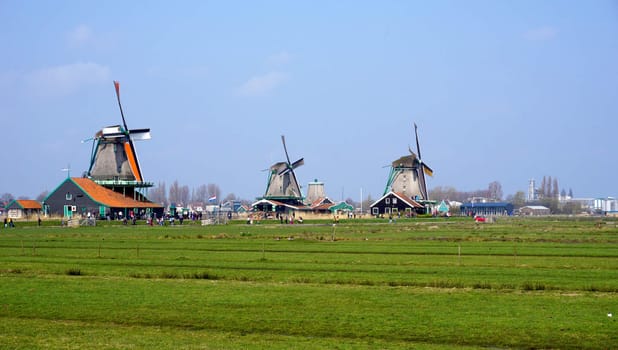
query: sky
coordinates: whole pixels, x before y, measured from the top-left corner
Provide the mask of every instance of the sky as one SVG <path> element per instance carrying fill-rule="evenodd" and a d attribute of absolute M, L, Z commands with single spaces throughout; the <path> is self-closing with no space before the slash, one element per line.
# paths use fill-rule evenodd
<path fill-rule="evenodd" d="M 500 181 L 505 196 L 527 190 L 529 179 L 558 178 L 560 189 L 572 190 L 575 197 L 618 196 L 617 132 L 618 128 L 618 1 L 525 1 L 142 1 L 34 1 L 0 0 L 0 141 L 2 145 L 0 192 L 33 198 L 45 191 L 53 191 L 68 174 L 61 170 L 70 164 L 71 176 L 79 176 L 88 169 L 91 143 L 81 143 L 105 126 L 122 124 L 112 81 L 119 80 L 123 108 L 129 128 L 151 128 L 152 140 L 135 143 L 144 178 L 155 183 L 176 181 L 191 188 L 214 182 L 225 193 L 251 200 L 264 194 L 268 174 L 262 170 L 285 158 L 280 136 L 285 135 L 291 161 L 304 157 L 306 163 L 295 171 L 304 192 L 313 179 L 324 182 L 327 195 L 335 200 L 383 195 L 391 162 L 415 148 L 413 123 L 417 123 L 423 161 L 435 171 L 427 187 L 450 186 L 462 191 L 485 189 L 492 181 Z"/>

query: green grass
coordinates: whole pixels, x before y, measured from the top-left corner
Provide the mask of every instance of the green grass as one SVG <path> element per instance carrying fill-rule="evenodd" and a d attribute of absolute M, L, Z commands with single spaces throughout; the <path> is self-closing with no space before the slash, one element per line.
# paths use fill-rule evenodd
<path fill-rule="evenodd" d="M 400 219 L 395 225 L 378 220 L 349 221 L 333 226 L 326 221 L 300 225 L 280 225 L 273 222 L 250 226 L 237 221 L 225 226 L 186 225 L 171 227 L 123 226 L 101 224 L 97 227 L 71 228 L 19 225 L 16 229 L 0 231 L 0 348 L 325 348 L 420 348 L 437 349 L 460 348 L 573 348 L 602 349 L 618 347 L 618 324 L 606 314 L 618 312 L 618 229 L 612 221 L 563 219 L 539 220 L 503 219 L 494 224 L 476 224 L 464 219 Z"/>

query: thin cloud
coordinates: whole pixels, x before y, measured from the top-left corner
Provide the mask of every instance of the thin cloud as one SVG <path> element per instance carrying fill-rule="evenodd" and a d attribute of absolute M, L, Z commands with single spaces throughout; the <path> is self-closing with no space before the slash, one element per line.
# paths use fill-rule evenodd
<path fill-rule="evenodd" d="M 239 89 L 239 94 L 245 96 L 261 96 L 266 95 L 270 93 L 289 80 L 289 75 L 285 73 L 281 72 L 274 72 L 274 71 L 263 75 L 257 76 L 252 77 L 242 85 Z"/>
<path fill-rule="evenodd" d="M 558 35 L 558 31 L 556 28 L 548 26 L 545 26 L 536 28 L 530 30 L 525 33 L 524 36 L 527 40 L 536 41 L 546 41 L 554 39 Z"/>
<path fill-rule="evenodd" d="M 109 67 L 94 63 L 76 63 L 46 68 L 27 73 L 24 79 L 27 87 L 34 94 L 41 96 L 67 96 L 84 87 L 104 83 L 110 81 L 110 71 Z"/>
<path fill-rule="evenodd" d="M 91 28 L 83 24 L 78 26 L 68 33 L 68 41 L 71 46 L 82 46 L 89 43 L 93 40 L 93 34 Z"/>
<path fill-rule="evenodd" d="M 269 64 L 278 65 L 285 64 L 289 62 L 290 62 L 293 57 L 289 52 L 285 51 L 281 51 L 279 52 L 274 54 L 268 57 L 267 61 Z"/>

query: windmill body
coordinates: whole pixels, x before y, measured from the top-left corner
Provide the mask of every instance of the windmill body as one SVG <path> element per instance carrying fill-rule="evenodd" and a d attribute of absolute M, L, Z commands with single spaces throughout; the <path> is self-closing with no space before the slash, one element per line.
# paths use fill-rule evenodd
<path fill-rule="evenodd" d="M 409 155 L 403 156 L 392 162 L 391 169 L 384 194 L 390 191 L 403 194 L 407 197 L 417 200 L 428 200 L 427 187 L 426 189 L 425 175 L 433 176 L 433 170 L 422 161 L 418 136 L 417 127 L 415 123 L 414 126 L 416 139 L 417 153 L 415 153 L 409 148 Z"/>
<path fill-rule="evenodd" d="M 97 183 L 108 188 L 139 200 L 145 198 L 144 194 L 135 189 L 153 187 L 152 183 L 144 181 L 133 141 L 150 140 L 150 129 L 128 129 L 120 103 L 119 86 L 118 82 L 114 82 L 123 124 L 105 127 L 98 131 L 92 139 L 93 143 L 89 169 L 86 174 L 90 178 Z"/>
<path fill-rule="evenodd" d="M 130 144 L 130 137 L 145 140 L 150 138 L 150 133 L 148 129 L 134 130 L 127 132 L 119 125 L 102 128 L 94 137 L 93 155 L 92 153 L 90 168 L 88 172 L 89 177 L 96 181 L 110 181 L 114 180 L 125 181 L 137 181 L 141 176 L 136 154 L 133 153 Z"/>
<path fill-rule="evenodd" d="M 400 158 L 393 162 L 391 166 L 391 172 L 389 176 L 389 181 L 386 192 L 391 191 L 404 194 L 409 198 L 418 199 L 426 199 L 423 194 L 424 192 L 419 176 L 418 172 L 420 164 L 415 154 L 411 154 Z"/>
<path fill-rule="evenodd" d="M 291 162 L 288 154 L 284 136 L 282 135 L 282 141 L 286 157 L 286 161 L 281 161 L 273 164 L 269 169 L 268 181 L 264 195 L 258 199 L 268 202 L 267 205 L 273 210 L 279 211 L 288 210 L 293 208 L 297 209 L 304 206 L 302 193 L 294 170 L 304 164 L 304 159 L 302 158 L 294 162 Z"/>
<path fill-rule="evenodd" d="M 270 174 L 266 191 L 264 197 L 276 198 L 300 198 L 302 197 L 300 189 L 293 172 L 291 171 L 285 171 L 288 167 L 286 162 L 279 162 L 274 164 L 270 168 Z"/>

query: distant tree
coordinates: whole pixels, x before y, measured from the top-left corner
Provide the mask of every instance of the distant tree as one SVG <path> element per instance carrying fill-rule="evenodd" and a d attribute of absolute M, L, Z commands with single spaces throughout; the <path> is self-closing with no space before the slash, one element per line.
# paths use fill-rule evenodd
<path fill-rule="evenodd" d="M 21 195 L 16 198 L 19 200 L 28 200 L 29 198 L 30 197 L 23 195 Z"/>
<path fill-rule="evenodd" d="M 9 193 L 5 193 L 0 196 L 0 204 L 3 206 L 5 206 L 15 199 L 13 195 Z"/>
<path fill-rule="evenodd" d="M 360 206 L 359 202 L 356 201 L 350 197 L 349 197 L 345 199 L 345 202 L 351 205 L 355 208 L 361 207 Z"/>
<path fill-rule="evenodd" d="M 567 197 L 566 196 L 566 192 L 564 188 L 563 188 L 560 193 L 560 197 L 563 198 Z"/>
<path fill-rule="evenodd" d="M 200 185 L 193 191 L 192 200 L 193 202 L 197 202 L 206 203 L 208 199 L 208 189 L 206 185 Z"/>
<path fill-rule="evenodd" d="M 544 198 L 547 190 L 547 181 L 546 176 L 544 176 L 541 183 L 539 190 L 539 196 L 540 198 Z"/>
<path fill-rule="evenodd" d="M 186 185 L 179 187 L 179 204 L 180 202 L 183 206 L 187 206 L 189 203 L 190 195 L 190 191 L 188 186 Z"/>
<path fill-rule="evenodd" d="M 568 194 L 570 198 L 573 198 L 573 192 L 571 188 L 570 187 Z"/>
<path fill-rule="evenodd" d="M 165 182 L 159 182 L 157 186 L 152 189 L 148 192 L 148 196 L 151 201 L 166 206 L 169 204 L 167 196 L 166 186 Z"/>
<path fill-rule="evenodd" d="M 490 199 L 501 200 L 503 195 L 501 183 L 497 181 L 492 181 L 488 186 L 488 192 L 489 196 L 488 196 Z"/>
<path fill-rule="evenodd" d="M 582 207 L 580 203 L 573 201 L 568 201 L 563 205 L 561 209 L 560 209 L 562 214 L 573 215 L 580 214 L 582 211 Z"/>
<path fill-rule="evenodd" d="M 519 208 L 524 206 L 526 201 L 526 196 L 524 192 L 522 191 L 518 191 L 512 197 L 509 202 L 511 202 L 515 208 Z"/>
<path fill-rule="evenodd" d="M 429 199 L 438 201 L 445 200 L 450 200 L 463 201 L 462 192 L 457 191 L 455 187 L 448 186 L 444 187 L 438 186 L 428 191 Z"/>
<path fill-rule="evenodd" d="M 553 177 L 549 176 L 547 181 L 546 184 L 544 196 L 546 198 L 553 198 L 552 193 L 552 178 Z"/>
<path fill-rule="evenodd" d="M 45 190 L 39 194 L 36 198 L 37 201 L 39 202 L 43 202 L 44 199 L 48 196 L 49 192 L 50 191 Z"/>
<path fill-rule="evenodd" d="M 371 194 L 368 194 L 366 198 L 362 201 L 362 208 L 363 212 L 370 212 L 370 205 L 375 201 L 372 197 Z"/>
<path fill-rule="evenodd" d="M 559 190 L 558 181 L 556 177 L 555 176 L 553 180 L 552 197 L 554 198 L 558 198 L 559 196 Z"/>
<path fill-rule="evenodd" d="M 211 183 L 210 182 L 207 186 L 208 193 L 208 197 L 216 196 L 217 200 L 217 201 L 221 200 L 221 191 L 218 185 Z"/>
<path fill-rule="evenodd" d="M 539 201 L 541 206 L 542 205 L 550 209 L 550 212 L 553 214 L 559 213 L 559 203 L 557 199 L 553 198 L 544 198 Z"/>
<path fill-rule="evenodd" d="M 174 204 L 179 205 L 181 201 L 181 187 L 177 180 L 175 180 L 169 188 L 169 193 L 168 198 L 170 202 Z"/>
<path fill-rule="evenodd" d="M 227 194 L 225 198 L 224 197 L 223 202 L 233 201 L 237 200 L 237 198 L 235 194 L 234 193 L 231 193 Z"/>

